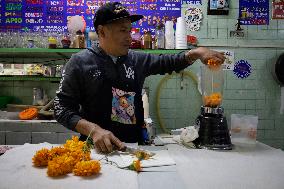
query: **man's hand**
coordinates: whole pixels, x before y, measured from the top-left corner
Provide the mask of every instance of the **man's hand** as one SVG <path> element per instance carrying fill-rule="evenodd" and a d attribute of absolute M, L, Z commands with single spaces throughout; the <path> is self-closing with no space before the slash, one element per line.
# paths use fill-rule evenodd
<path fill-rule="evenodd" d="M 189 61 L 190 60 L 194 61 L 195 60 L 200 59 L 203 64 L 207 64 L 208 60 L 211 59 L 212 59 L 220 64 L 223 64 L 226 58 L 225 58 L 224 54 L 219 52 L 208 49 L 204 47 L 198 47 L 200 48 L 193 49 L 189 51 L 185 54 Z"/>
<path fill-rule="evenodd" d="M 88 136 L 90 133 L 90 135 L 92 138 L 97 152 L 105 153 L 109 153 L 113 151 L 113 146 L 117 149 L 121 150 L 121 149 L 125 148 L 125 146 L 118 138 L 113 135 L 113 133 L 100 127 L 100 126 L 94 123 L 88 121 L 84 119 L 80 119 L 75 128 L 78 132 L 82 134 Z"/>
<path fill-rule="evenodd" d="M 97 125 L 92 133 L 92 138 L 97 152 L 104 153 L 109 153 L 113 151 L 113 145 L 115 145 L 118 149 L 122 149 L 124 148 L 124 144 L 118 138 L 113 135 L 113 133 L 98 126 Z"/>

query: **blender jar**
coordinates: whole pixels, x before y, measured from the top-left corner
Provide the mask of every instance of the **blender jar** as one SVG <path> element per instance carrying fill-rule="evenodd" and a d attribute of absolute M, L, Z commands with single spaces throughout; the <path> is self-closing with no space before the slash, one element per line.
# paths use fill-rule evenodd
<path fill-rule="evenodd" d="M 217 69 L 211 69 L 207 66 L 203 65 L 201 67 L 201 89 L 203 102 L 203 106 L 207 107 L 216 108 L 221 106 L 224 83 L 224 74 L 223 70 L 221 66 Z"/>

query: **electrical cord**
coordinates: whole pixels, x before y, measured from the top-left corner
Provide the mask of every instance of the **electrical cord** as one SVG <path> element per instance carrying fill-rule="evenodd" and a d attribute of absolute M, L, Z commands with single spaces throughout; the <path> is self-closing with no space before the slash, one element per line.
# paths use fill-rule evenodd
<path fill-rule="evenodd" d="M 165 82 L 170 79 L 174 76 L 179 75 L 181 75 L 182 79 L 181 83 L 182 81 L 183 83 L 183 78 L 184 76 L 193 80 L 196 85 L 197 88 L 198 84 L 197 76 L 190 71 L 183 71 L 179 73 L 172 73 L 171 75 L 167 75 L 162 78 L 158 84 L 156 92 L 156 97 L 155 95 L 156 102 L 155 107 L 157 119 L 158 123 L 160 127 L 164 133 L 170 134 L 170 132 L 165 126 L 165 124 L 161 117 L 160 108 L 160 100 L 161 90 Z"/>

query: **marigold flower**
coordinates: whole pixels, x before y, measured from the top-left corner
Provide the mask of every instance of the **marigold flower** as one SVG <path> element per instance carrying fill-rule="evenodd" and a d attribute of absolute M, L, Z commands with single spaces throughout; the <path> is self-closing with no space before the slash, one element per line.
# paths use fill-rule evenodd
<path fill-rule="evenodd" d="M 81 161 L 76 164 L 73 170 L 73 173 L 77 176 L 90 176 L 96 174 L 98 174 L 99 173 L 101 169 L 100 162 L 95 160 L 91 161 Z"/>
<path fill-rule="evenodd" d="M 72 140 L 67 140 L 65 144 L 64 143 L 64 147 L 70 150 L 82 149 L 85 144 L 85 142 L 81 141 L 80 142 L 78 136 L 74 136 L 73 135 Z"/>
<path fill-rule="evenodd" d="M 140 172 L 142 170 L 141 165 L 141 164 L 140 160 L 134 160 L 130 166 L 129 164 L 128 168 L 131 170 L 137 171 L 135 172 Z"/>
<path fill-rule="evenodd" d="M 49 155 L 49 150 L 45 148 L 42 149 L 36 152 L 37 153 L 33 156 L 32 161 L 33 159 L 33 164 L 37 167 L 41 167 L 46 166 L 48 165 Z"/>
<path fill-rule="evenodd" d="M 221 64 L 221 63 L 212 59 L 209 59 L 207 62 L 208 67 L 212 70 L 218 70 L 220 68 Z"/>
<path fill-rule="evenodd" d="M 68 174 L 68 173 L 72 172 L 72 171 L 74 164 L 74 159 L 73 157 L 68 155 L 69 154 L 64 154 L 64 155 L 53 158 L 51 161 L 48 161 L 48 168 L 47 172 L 48 176 L 53 177 L 64 175 Z"/>
<path fill-rule="evenodd" d="M 51 160 L 56 157 L 63 155 L 71 151 L 63 147 L 53 147 L 49 152 L 49 160 Z"/>
<path fill-rule="evenodd" d="M 90 153 L 91 154 L 90 152 L 83 152 L 83 151 L 79 149 L 80 150 L 74 150 L 70 152 L 70 154 L 74 159 L 74 164 L 75 164 L 80 161 L 84 161 L 82 160 L 87 161 L 91 159 Z"/>
<path fill-rule="evenodd" d="M 146 153 L 148 152 L 142 151 L 137 151 L 135 154 L 136 157 L 140 160 L 146 160 L 150 159 L 150 154 Z"/>
<path fill-rule="evenodd" d="M 208 96 L 204 96 L 204 98 L 203 98 L 205 106 L 214 107 L 216 107 L 220 105 L 222 100 L 222 96 L 221 93 L 212 93 L 212 94 Z"/>

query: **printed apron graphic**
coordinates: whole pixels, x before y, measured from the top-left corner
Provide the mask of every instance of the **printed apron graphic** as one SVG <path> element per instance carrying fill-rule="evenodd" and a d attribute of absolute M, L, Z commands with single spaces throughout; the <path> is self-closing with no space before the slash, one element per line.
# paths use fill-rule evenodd
<path fill-rule="evenodd" d="M 116 88 L 112 88 L 113 99 L 112 100 L 112 109 L 111 120 L 114 121 L 125 124 L 136 124 L 135 110 L 134 101 L 135 92 L 126 92 L 122 90 Z"/>

